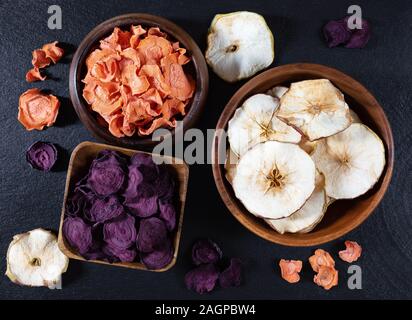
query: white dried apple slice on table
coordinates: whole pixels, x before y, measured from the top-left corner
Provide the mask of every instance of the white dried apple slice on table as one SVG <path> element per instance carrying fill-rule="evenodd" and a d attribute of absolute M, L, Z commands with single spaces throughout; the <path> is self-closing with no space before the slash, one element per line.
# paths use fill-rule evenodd
<path fill-rule="evenodd" d="M 378 180 L 382 173 L 385 165 L 385 151 L 384 146 L 380 138 L 370 129 L 366 125 L 355 123 L 345 130 L 335 135 L 319 141 L 312 156 L 318 170 L 324 174 L 325 178 L 325 189 L 328 196 L 335 199 L 350 199 L 355 198 L 365 193 L 373 187 Z"/>

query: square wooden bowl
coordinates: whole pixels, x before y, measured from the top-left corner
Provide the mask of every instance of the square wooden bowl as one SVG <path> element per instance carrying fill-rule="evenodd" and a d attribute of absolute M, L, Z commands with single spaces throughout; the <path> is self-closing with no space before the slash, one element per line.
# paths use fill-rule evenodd
<path fill-rule="evenodd" d="M 176 158 L 134 150 L 103 144 L 85 141 L 79 144 L 73 151 L 70 159 L 66 181 L 64 197 L 58 236 L 58 244 L 61 251 L 68 257 L 74 259 L 96 263 L 124 267 L 134 269 L 145 270 L 159 272 L 163 272 L 173 267 L 176 262 L 182 229 L 185 202 L 186 198 L 189 170 L 188 166 L 181 160 Z M 87 260 L 78 254 L 66 241 L 63 236 L 62 231 L 63 222 L 65 215 L 66 202 L 70 193 L 73 189 L 76 182 L 87 173 L 91 163 L 98 153 L 104 149 L 115 150 L 128 156 L 132 156 L 136 153 L 144 153 L 149 154 L 154 158 L 161 159 L 165 165 L 169 166 L 170 173 L 174 176 L 178 190 L 178 210 L 179 214 L 177 223 L 177 227 L 172 241 L 174 248 L 174 252 L 172 260 L 168 265 L 163 268 L 154 270 L 149 269 L 140 262 L 124 262 L 110 263 L 98 260 Z"/>

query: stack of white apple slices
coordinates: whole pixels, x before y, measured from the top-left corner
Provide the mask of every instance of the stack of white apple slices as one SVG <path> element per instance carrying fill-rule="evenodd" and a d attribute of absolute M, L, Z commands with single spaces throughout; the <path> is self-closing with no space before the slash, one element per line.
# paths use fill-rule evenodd
<path fill-rule="evenodd" d="M 345 101 L 343 93 L 327 79 L 318 79 L 291 83 L 290 88 L 282 87 L 275 87 L 263 94 L 257 94 L 250 97 L 235 112 L 228 125 L 229 147 L 225 166 L 227 179 L 232 185 L 236 196 L 250 213 L 265 220 L 271 227 L 280 233 L 306 233 L 312 231 L 324 216 L 328 206 L 334 201 L 340 199 L 352 199 L 365 193 L 373 187 L 383 172 L 385 161 L 385 151 L 382 141 L 373 131 L 360 122 L 359 117 L 351 110 Z"/>

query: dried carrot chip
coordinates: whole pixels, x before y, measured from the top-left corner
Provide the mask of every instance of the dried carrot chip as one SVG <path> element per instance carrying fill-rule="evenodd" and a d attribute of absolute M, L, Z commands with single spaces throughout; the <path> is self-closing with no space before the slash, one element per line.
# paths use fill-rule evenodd
<path fill-rule="evenodd" d="M 298 260 L 289 260 L 281 259 L 279 263 L 279 266 L 281 270 L 281 275 L 283 279 L 290 283 L 295 283 L 299 282 L 300 278 L 299 272 L 301 271 L 302 267 L 302 261 Z"/>
<path fill-rule="evenodd" d="M 362 251 L 362 248 L 357 242 L 353 241 L 345 241 L 346 250 L 339 251 L 339 256 L 342 260 L 346 262 L 351 263 L 358 260 L 358 259 L 361 255 Z"/>
<path fill-rule="evenodd" d="M 43 81 L 46 79 L 46 76 L 42 76 L 40 72 L 39 68 L 35 67 L 31 69 L 26 73 L 26 81 L 28 82 Z"/>
<path fill-rule="evenodd" d="M 318 272 L 314 277 L 314 281 L 318 286 L 322 286 L 325 290 L 330 290 L 333 286 L 337 286 L 338 282 L 338 272 L 334 267 L 321 265 L 322 266 L 319 266 Z"/>
<path fill-rule="evenodd" d="M 315 272 L 318 272 L 320 266 L 334 267 L 335 266 L 335 262 L 328 252 L 327 252 L 322 249 L 318 249 L 314 252 L 316 253 L 310 257 L 309 256 L 309 261 L 312 268 Z"/>
<path fill-rule="evenodd" d="M 167 35 L 158 28 L 150 28 L 146 31 L 141 25 L 131 26 L 129 30 L 125 31 L 115 27 L 111 35 L 100 41 L 100 47 L 90 53 L 86 60 L 87 73 L 83 81 L 84 85 L 83 96 L 93 111 L 97 112 L 108 125 L 110 131 L 115 137 L 131 136 L 136 133 L 140 135 L 148 135 L 160 127 L 175 127 L 177 118 L 186 115 L 186 106 L 194 93 L 195 83 L 191 77 L 187 75 L 182 66 L 189 62 L 190 58 L 186 54 L 186 49 L 180 47 L 179 43 L 169 41 Z"/>
<path fill-rule="evenodd" d="M 38 130 L 42 130 L 46 126 L 52 126 L 56 119 L 60 105 L 58 98 L 52 95 L 47 95 L 43 93 L 38 89 L 29 89 L 20 96 L 19 101 L 19 106 L 18 119 L 25 128 L 30 131 L 34 129 Z"/>

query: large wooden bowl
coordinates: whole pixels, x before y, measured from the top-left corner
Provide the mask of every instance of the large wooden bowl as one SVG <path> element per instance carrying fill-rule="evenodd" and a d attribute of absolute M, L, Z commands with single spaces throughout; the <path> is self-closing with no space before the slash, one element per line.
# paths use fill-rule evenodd
<path fill-rule="evenodd" d="M 63 222 L 65 215 L 66 202 L 76 182 L 86 175 L 91 163 L 100 151 L 107 149 L 114 150 L 129 156 L 139 152 L 146 153 L 145 152 L 91 142 L 81 142 L 73 151 L 70 160 L 67 174 L 63 204 L 61 215 L 58 238 L 58 245 L 60 249 L 67 257 L 78 260 L 130 268 L 144 270 L 159 272 L 163 272 L 173 267 L 176 262 L 179 246 L 182 229 L 184 211 L 189 173 L 189 169 L 187 165 L 181 161 L 171 157 L 148 153 L 154 158 L 162 160 L 163 165 L 168 166 L 168 170 L 175 178 L 178 193 L 177 210 L 179 214 L 176 226 L 176 230 L 173 236 L 172 241 L 174 248 L 174 252 L 172 260 L 168 265 L 161 269 L 152 270 L 147 268 L 140 262 L 126 262 L 110 263 L 98 260 L 86 260 L 75 251 L 66 241 L 63 236 L 62 231 Z"/>
<path fill-rule="evenodd" d="M 92 134 L 97 138 L 111 144 L 134 148 L 140 148 L 149 149 L 159 142 L 153 141 L 152 136 L 144 137 L 137 136 L 117 138 L 110 133 L 107 126 L 102 124 L 102 121 L 97 121 L 97 113 L 92 111 L 82 96 L 84 85 L 82 81 L 87 71 L 85 61 L 89 54 L 98 47 L 99 41 L 109 35 L 115 27 L 127 28 L 131 25 L 141 25 L 144 27 L 158 27 L 163 31 L 167 33 L 170 39 L 177 41 L 186 49 L 191 61 L 185 67 L 185 71 L 191 74 L 196 83 L 196 87 L 194 95 L 186 108 L 187 112 L 183 119 L 183 126 L 173 130 L 169 133 L 159 138 L 162 139 L 175 135 L 175 130 L 185 130 L 193 126 L 196 122 L 201 114 L 205 104 L 208 91 L 208 85 L 209 79 L 207 66 L 203 54 L 191 36 L 178 26 L 172 22 L 161 17 L 148 14 L 136 13 L 114 17 L 108 20 L 95 27 L 83 40 L 74 54 L 70 68 L 69 84 L 71 101 L 81 121 Z"/>
<path fill-rule="evenodd" d="M 349 232 L 361 224 L 374 210 L 382 199 L 391 179 L 394 161 L 394 146 L 391 128 L 382 108 L 370 92 L 361 84 L 347 75 L 333 68 L 315 64 L 300 63 L 281 66 L 269 70 L 252 79 L 239 89 L 227 104 L 217 124 L 217 129 L 227 129 L 228 122 L 236 110 L 246 98 L 257 93 L 262 93 L 276 85 L 288 85 L 292 82 L 308 79 L 327 78 L 344 93 L 347 103 L 359 116 L 364 123 L 377 133 L 384 143 L 386 154 L 386 166 L 379 181 L 369 192 L 358 198 L 351 200 L 341 200 L 337 201 L 329 207 L 322 222 L 312 231 L 306 234 L 281 234 L 272 229 L 262 220 L 250 214 L 235 196 L 232 188 L 225 178 L 225 170 L 221 159 L 225 154 L 225 136 L 216 134 L 214 138 L 213 153 L 213 173 L 218 190 L 226 206 L 239 222 L 255 234 L 271 242 L 289 246 L 311 246 L 321 244 L 335 239 Z"/>

